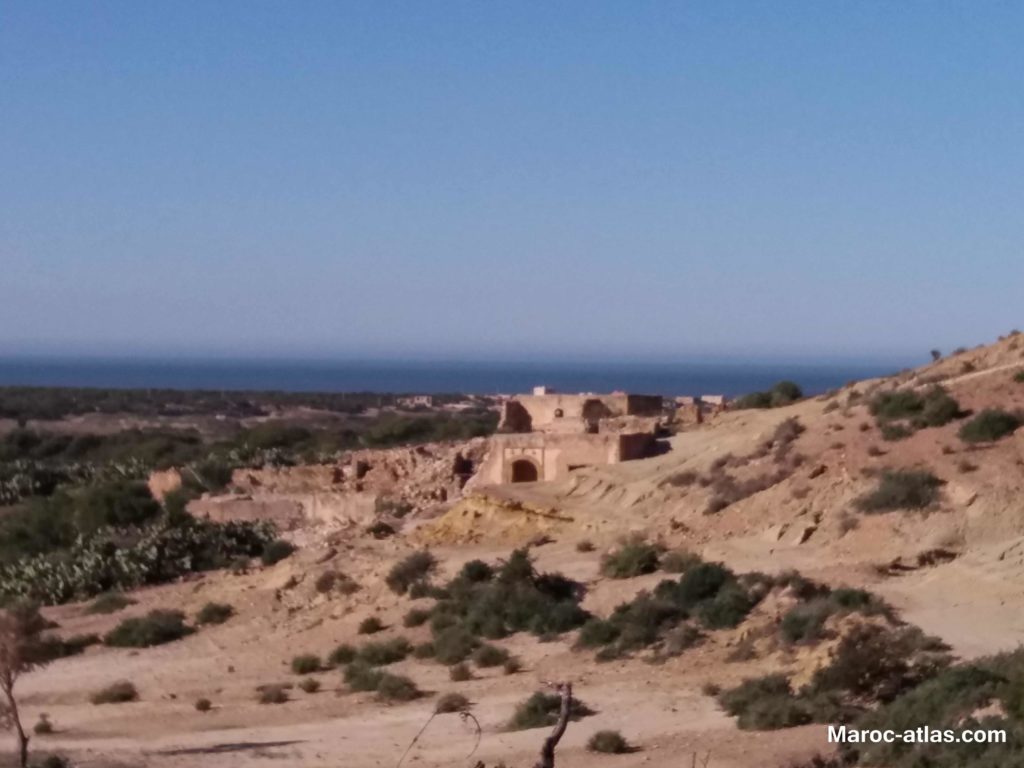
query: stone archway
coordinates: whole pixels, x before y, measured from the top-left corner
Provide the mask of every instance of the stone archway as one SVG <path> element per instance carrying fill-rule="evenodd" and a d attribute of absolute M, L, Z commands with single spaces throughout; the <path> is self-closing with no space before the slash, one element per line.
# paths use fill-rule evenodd
<path fill-rule="evenodd" d="M 517 459 L 511 463 L 511 483 L 535 482 L 539 480 L 539 473 L 537 465 L 532 461 L 528 459 Z"/>

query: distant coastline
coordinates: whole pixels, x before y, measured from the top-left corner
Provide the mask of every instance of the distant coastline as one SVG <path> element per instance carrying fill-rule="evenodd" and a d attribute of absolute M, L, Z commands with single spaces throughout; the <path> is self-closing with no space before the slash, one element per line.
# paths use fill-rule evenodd
<path fill-rule="evenodd" d="M 201 360 L 122 360 L 9 357 L 0 359 L 0 386 L 24 386 L 284 391 L 295 392 L 366 392 L 491 394 L 524 392 L 541 383 L 566 392 L 604 392 L 617 390 L 664 395 L 722 394 L 734 396 L 765 388 L 782 379 L 793 379 L 811 396 L 855 380 L 892 373 L 896 367 L 892 362 L 864 363 L 701 363 L 493 362 L 360 362 Z"/>

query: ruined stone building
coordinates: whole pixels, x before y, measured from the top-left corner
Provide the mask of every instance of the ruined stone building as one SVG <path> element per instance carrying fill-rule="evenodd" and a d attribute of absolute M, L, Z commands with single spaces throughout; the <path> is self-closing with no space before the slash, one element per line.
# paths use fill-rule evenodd
<path fill-rule="evenodd" d="M 538 386 L 533 394 L 512 397 L 504 402 L 501 421 L 487 457 L 478 473 L 479 482 L 493 484 L 557 480 L 580 467 L 615 463 L 648 456 L 653 452 L 656 429 L 662 415 L 663 402 L 661 397 L 621 393 L 603 394 L 561 394 Z"/>

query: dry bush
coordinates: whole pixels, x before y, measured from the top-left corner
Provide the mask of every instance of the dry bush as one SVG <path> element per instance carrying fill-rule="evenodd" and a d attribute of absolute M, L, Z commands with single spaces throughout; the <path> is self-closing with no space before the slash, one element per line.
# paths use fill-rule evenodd
<path fill-rule="evenodd" d="M 260 704 L 282 704 L 289 701 L 289 695 L 286 686 L 278 684 L 260 686 L 257 690 L 257 699 Z"/>
<path fill-rule="evenodd" d="M 322 665 L 320 657 L 314 654 L 301 654 L 292 658 L 290 666 L 293 673 L 300 675 L 304 675 L 317 672 L 322 669 Z"/>
<path fill-rule="evenodd" d="M 140 697 L 134 684 L 129 681 L 118 681 L 100 690 L 93 693 L 90 697 L 91 703 L 95 705 L 117 703 L 125 703 L 135 701 Z"/>
<path fill-rule="evenodd" d="M 195 709 L 200 712 L 209 712 L 212 708 L 212 702 L 207 698 L 198 698 L 194 704 Z"/>
<path fill-rule="evenodd" d="M 604 555 L 601 564 L 601 573 L 606 576 L 617 579 L 630 578 L 651 573 L 657 570 L 659 565 L 659 552 L 657 547 L 645 541 L 639 535 L 622 540 L 617 549 Z"/>
<path fill-rule="evenodd" d="M 633 748 L 620 732 L 615 730 L 602 730 L 593 734 L 588 740 L 586 746 L 589 751 L 606 754 L 625 754 L 633 751 Z"/>
<path fill-rule="evenodd" d="M 231 605 L 224 603 L 208 602 L 201 608 L 196 617 L 196 623 L 201 625 L 220 624 L 225 622 L 234 614 L 234 610 Z"/>
<path fill-rule="evenodd" d="M 462 682 L 467 681 L 473 678 L 472 672 L 469 666 L 465 663 L 459 663 L 449 667 L 449 677 L 454 682 Z"/>
<path fill-rule="evenodd" d="M 435 706 L 435 713 L 439 714 L 461 712 L 467 711 L 470 708 L 471 704 L 468 698 L 461 694 L 456 692 L 451 692 L 443 695 L 439 698 Z"/>
<path fill-rule="evenodd" d="M 357 630 L 359 634 L 374 634 L 383 630 L 385 627 L 379 618 L 375 616 L 371 616 L 362 620 L 359 625 Z"/>

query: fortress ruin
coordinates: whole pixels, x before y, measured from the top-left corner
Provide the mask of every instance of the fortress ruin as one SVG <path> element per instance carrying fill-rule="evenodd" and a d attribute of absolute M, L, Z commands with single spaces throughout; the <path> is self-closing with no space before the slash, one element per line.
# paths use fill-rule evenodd
<path fill-rule="evenodd" d="M 491 448 L 478 474 L 479 482 L 497 484 L 556 480 L 567 476 L 570 471 L 587 466 L 610 464 L 650 456 L 654 450 L 656 429 L 662 417 L 663 399 L 659 396 L 637 395 L 618 392 L 610 394 L 562 394 L 538 386 L 531 395 L 514 396 L 504 402 L 497 434 L 491 438 Z"/>

